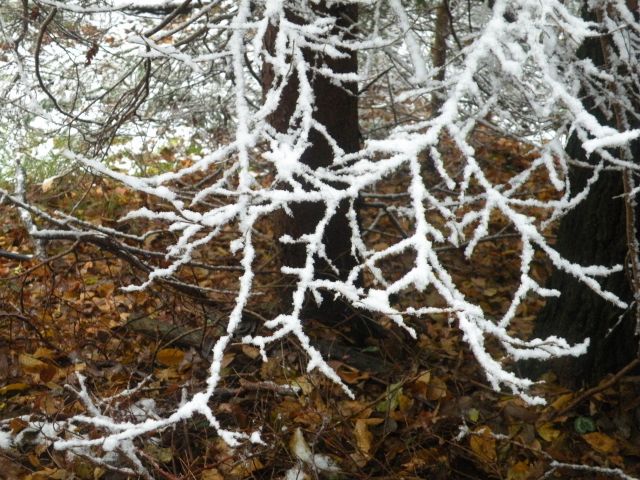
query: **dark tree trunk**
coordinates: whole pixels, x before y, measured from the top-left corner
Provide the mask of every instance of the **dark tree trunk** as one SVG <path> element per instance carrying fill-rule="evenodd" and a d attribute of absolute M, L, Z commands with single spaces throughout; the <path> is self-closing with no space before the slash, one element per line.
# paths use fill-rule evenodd
<path fill-rule="evenodd" d="M 315 74 L 312 85 L 316 103 L 314 118 L 325 127 L 328 133 L 347 154 L 359 150 L 357 86 L 354 82 L 345 89 L 335 85 L 328 78 Z M 351 254 L 351 233 L 346 215 L 348 204 L 342 203 L 327 227 L 324 240 L 327 256 L 339 271 L 338 276 L 344 280 L 357 261 Z M 291 215 L 282 213 L 279 220 L 278 234 L 287 234 L 295 238 L 313 231 L 325 211 L 325 204 L 318 202 L 302 202 L 291 206 Z M 334 299 L 332 294 L 327 294 L 320 306 L 316 306 L 314 301 L 308 300 L 304 315 L 318 320 L 325 324 L 334 324 L 346 318 L 350 311 L 344 302 Z M 270 118 L 270 122 L 280 133 L 287 130 L 298 99 L 298 81 L 295 74 L 284 89 L 279 108 Z M 315 169 L 331 165 L 334 158 L 331 147 L 322 135 L 313 129 L 309 138 L 311 145 L 302 155 L 301 162 Z M 320 66 L 324 64 L 337 73 L 357 73 L 357 55 L 352 51 L 348 58 L 334 59 L 307 50 L 305 57 L 308 62 Z M 324 13 L 338 18 L 338 28 L 350 28 L 357 19 L 357 6 L 334 5 L 327 7 L 322 3 L 315 8 L 318 13 Z M 306 254 L 304 245 L 281 245 L 282 264 L 297 267 L 304 265 Z M 335 278 L 336 274 L 325 262 L 317 258 L 316 263 L 319 276 L 326 278 Z M 265 65 L 263 73 L 264 86 L 267 90 L 273 81 L 273 73 L 269 65 Z M 266 37 L 266 49 L 272 49 L 276 33 L 276 27 L 270 27 Z M 285 294 L 284 302 L 290 302 L 290 296 Z M 296 17 L 292 14 L 290 18 L 296 21 Z"/>
<path fill-rule="evenodd" d="M 449 17 L 447 0 L 443 0 L 436 8 L 435 28 L 433 41 L 431 49 L 431 55 L 433 67 L 438 69 L 437 73 L 433 77 L 436 82 L 443 82 L 445 78 L 445 67 L 447 59 L 447 47 L 446 40 L 449 33 Z M 443 103 L 443 91 L 437 91 L 432 94 L 431 105 L 431 109 L 434 114 L 439 110 Z"/>
<path fill-rule="evenodd" d="M 618 370 L 635 358 L 639 339 L 634 335 L 635 323 L 634 308 L 626 312 L 604 300 L 574 278 L 555 270 L 550 281 L 550 287 L 560 291 L 562 297 L 550 299 L 538 317 L 534 335 L 542 337 L 553 335 L 563 336 L 572 342 L 578 342 L 588 337 L 592 340 L 587 354 L 580 357 L 555 360 L 552 365 L 562 383 L 572 386 L 595 383 L 605 375 Z M 620 172 L 604 172 L 584 201 L 562 219 L 559 227 L 556 247 L 560 254 L 569 260 L 583 265 L 596 264 L 608 266 L 626 263 L 627 253 L 625 210 L 622 176 Z M 628 272 L 624 271 L 609 277 L 602 282 L 604 288 L 614 293 L 629 304 L 633 300 Z M 588 39 L 582 46 L 579 52 L 580 58 L 590 58 L 597 65 L 603 65 L 602 45 L 598 39 Z M 591 174 L 590 170 L 574 167 L 570 173 L 571 185 L 576 193 L 583 188 Z M 569 140 L 566 150 L 570 157 L 584 161 L 588 161 L 579 141 L 575 135 Z M 593 99 L 585 98 L 586 106 L 602 123 L 606 122 L 604 115 L 593 105 Z M 548 364 L 530 368 L 533 372 L 549 368 Z M 585 17 L 595 21 L 589 14 L 585 9 Z M 638 156 L 638 148 L 634 148 L 634 156 Z M 609 120 L 613 127 L 616 120 Z"/>

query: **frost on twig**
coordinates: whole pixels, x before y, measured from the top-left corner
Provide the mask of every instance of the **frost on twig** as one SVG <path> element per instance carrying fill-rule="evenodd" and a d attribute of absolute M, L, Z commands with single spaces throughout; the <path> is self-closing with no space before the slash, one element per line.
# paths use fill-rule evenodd
<path fill-rule="evenodd" d="M 224 430 L 209 405 L 221 381 L 223 357 L 237 331 L 254 286 L 257 253 L 254 238 L 259 222 L 302 202 L 322 202 L 325 211 L 311 232 L 300 237 L 283 236 L 279 242 L 303 244 L 307 256 L 301 267 L 283 266 L 282 273 L 296 278 L 289 308 L 266 320 L 261 335 L 247 335 L 242 342 L 257 346 L 265 359 L 270 345 L 285 337 L 294 337 L 308 355 L 307 370 L 317 370 L 341 386 L 347 396 L 352 393 L 312 343 L 301 317 L 304 299 L 338 296 L 354 306 L 388 318 L 415 336 L 414 325 L 437 313 L 446 315 L 459 330 L 493 388 L 507 390 L 534 405 L 545 401 L 529 392 L 533 382 L 508 370 L 509 361 L 527 359 L 541 360 L 584 353 L 590 340 L 572 346 L 562 337 L 522 340 L 509 329 L 519 307 L 529 296 L 552 297 L 561 293 L 542 287 L 530 272 L 536 252 L 607 300 L 623 308 L 626 304 L 600 286 L 601 279 L 621 270 L 621 266 L 576 265 L 561 256 L 543 234 L 547 226 L 579 203 L 604 168 L 638 168 L 612 153 L 611 147 L 623 145 L 639 136 L 634 128 L 621 131 L 602 124 L 581 102 L 580 87 L 604 102 L 614 76 L 575 55 L 584 39 L 598 34 L 597 26 L 584 20 L 560 0 L 495 0 L 492 10 L 478 9 L 476 29 L 471 29 L 448 67 L 446 81 L 436 80 L 419 28 L 420 16 L 411 13 L 411 2 L 342 2 L 360 4 L 361 19 L 349 36 L 335 28 L 337 20 L 314 9 L 314 2 L 244 1 L 216 3 L 229 13 L 207 24 L 211 3 L 190 12 L 187 20 L 173 29 L 168 25 L 113 43 L 112 53 L 140 60 L 132 68 L 164 61 L 192 79 L 215 70 L 218 93 L 231 89 L 233 96 L 226 105 L 232 126 L 230 139 L 198 157 L 192 164 L 151 176 L 132 175 L 103 162 L 100 156 L 69 147 L 62 154 L 93 172 L 110 177 L 133 190 L 155 197 L 162 207 L 133 209 L 121 221 L 162 221 L 177 240 L 164 251 L 165 265 L 152 270 L 142 283 L 125 287 L 126 291 L 141 290 L 157 280 L 171 277 L 197 258 L 197 252 L 231 229 L 237 237 L 228 247 L 239 258 L 239 286 L 224 334 L 215 341 L 206 388 L 189 397 L 172 414 L 116 421 L 91 400 L 81 378 L 78 393 L 88 413 L 69 420 L 72 425 L 89 425 L 102 430 L 100 437 L 58 439 L 56 449 L 100 449 L 104 452 L 124 452 L 137 469 L 141 464 L 131 449 L 136 437 L 170 427 L 196 414 L 203 415 L 230 446 L 245 440 L 260 442 L 259 433 L 248 434 Z M 372 135 L 356 153 L 345 153 L 328 137 L 334 156 L 331 166 L 312 169 L 299 160 L 316 132 L 327 138 L 327 129 L 312 116 L 316 105 L 326 99 L 314 96 L 313 76 L 322 75 L 341 88 L 354 81 L 369 90 L 381 73 L 393 76 L 397 92 L 393 101 L 413 112 L 378 136 Z M 510 304 L 501 318 L 495 319 L 462 293 L 442 259 L 443 248 L 464 246 L 464 255 L 473 257 L 480 242 L 490 234 L 491 215 L 500 215 L 518 239 L 520 276 Z M 408 185 L 399 210 L 407 227 L 400 239 L 375 249 L 364 240 L 356 210 L 357 200 L 396 174 Z M 493 118 L 493 128 L 532 144 L 538 155 L 532 163 L 501 182 L 494 181 L 476 156 L 472 138 L 478 126 Z M 347 205 L 353 256 L 359 260 L 346 279 L 328 279 L 318 274 L 317 263 L 326 258 L 325 233 L 338 205 Z M 569 161 L 562 147 L 567 135 L 576 135 L 595 159 L 590 179 L 582 191 L 572 191 L 568 179 Z M 141 112 L 143 94 L 163 98 L 163 91 L 153 91 L 152 76 L 162 73 L 145 66 L 136 94 L 129 118 L 147 115 L 150 120 L 165 106 L 166 122 L 179 121 L 165 103 Z M 306 53 L 312 51 L 334 59 L 353 51 L 361 55 L 362 73 L 343 74 L 310 62 Z M 286 94 L 286 86 L 293 77 L 298 83 L 297 101 L 287 131 L 277 132 L 268 121 Z M 617 31 L 618 41 L 637 40 L 640 28 L 621 1 L 612 6 L 611 21 L 634 22 Z M 394 300 L 400 293 L 434 291 L 446 302 L 444 306 L 418 304 L 400 307 Z M 558 193 L 557 198 L 541 200 L 528 192 L 525 185 L 541 172 Z M 202 28 L 215 32 L 216 53 L 202 53 L 203 46 L 186 48 Z M 384 266 L 398 255 L 414 259 L 400 275 L 389 275 Z M 266 63 L 273 69 L 274 81 L 264 94 L 254 78 Z M 444 100 L 437 113 L 415 108 L 436 89 Z M 193 189 L 182 188 L 195 173 L 221 171 Z M 432 162 L 440 188 L 433 189 L 423 175 L 425 162 Z M 268 25 L 278 29 L 273 51 L 264 48 Z M 93 112 L 105 126 L 111 122 L 89 100 L 81 113 Z M 80 16 L 102 15 L 70 2 L 69 13 Z M 440 149 L 446 140 L 458 153 L 455 163 Z M 497 342 L 505 357 L 499 358 L 486 347 L 489 341 Z M 182 39 L 169 46 L 160 41 L 172 35 Z M 43 2 L 65 10 L 61 2 Z M 529 212 L 533 210 L 545 212 L 537 218 Z M 289 21 L 292 9 L 299 21 Z M 368 280 L 364 286 L 357 281 L 365 275 Z"/>
<path fill-rule="evenodd" d="M 38 229 L 35 224 L 31 214 L 27 209 L 19 208 L 20 217 L 27 231 L 31 237 L 34 247 L 36 256 L 40 259 L 44 259 L 46 256 L 45 244 L 43 240 L 34 236 L 38 233 Z M 15 177 L 16 181 L 15 194 L 18 199 L 24 203 L 27 203 L 26 196 L 25 173 L 24 168 L 19 159 L 15 158 Z"/>

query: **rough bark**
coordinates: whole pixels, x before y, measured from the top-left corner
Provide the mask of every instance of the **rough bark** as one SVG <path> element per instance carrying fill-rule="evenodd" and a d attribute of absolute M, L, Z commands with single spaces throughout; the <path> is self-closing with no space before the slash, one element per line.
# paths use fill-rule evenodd
<path fill-rule="evenodd" d="M 634 335 L 635 325 L 635 315 L 633 309 L 625 312 L 604 300 L 574 278 L 555 270 L 550 281 L 550 287 L 558 290 L 563 294 L 557 299 L 550 299 L 538 317 L 534 332 L 535 336 L 560 335 L 573 342 L 578 342 L 589 336 L 591 342 L 588 353 L 578 358 L 571 358 L 553 361 L 552 366 L 562 383 L 572 386 L 595 383 L 608 373 L 618 370 L 635 358 L 639 339 Z M 609 266 L 626 263 L 628 249 L 625 234 L 626 227 L 622 177 L 621 172 L 605 172 L 591 189 L 587 199 L 562 219 L 557 234 L 557 250 L 567 259 L 584 265 L 597 264 Z M 632 295 L 628 272 L 624 271 L 613 275 L 602 282 L 605 289 L 614 293 L 626 302 L 631 303 Z M 590 39 L 583 44 L 579 53 L 582 58 L 591 58 L 596 65 L 603 65 L 602 45 L 598 39 Z M 573 168 L 570 174 L 572 188 L 577 192 L 584 187 L 591 172 L 584 168 Z M 594 162 L 594 158 L 588 159 L 578 139 L 574 136 L 569 140 L 566 151 L 571 157 L 579 160 Z M 607 122 L 604 115 L 593 105 L 592 99 L 586 98 L 585 103 L 591 112 L 603 123 Z M 536 366 L 528 365 L 532 373 L 549 368 L 549 365 Z M 639 150 L 635 145 L 633 157 L 638 158 Z M 585 9 L 586 18 L 592 19 Z"/>
<path fill-rule="evenodd" d="M 324 125 L 329 134 L 345 152 L 350 153 L 359 150 L 359 141 L 357 87 L 355 83 L 343 88 L 335 85 L 328 79 L 320 75 L 315 75 L 312 85 L 317 107 L 313 117 Z M 351 235 L 346 213 L 348 205 L 343 203 L 327 226 L 324 240 L 328 257 L 338 270 L 338 276 L 344 279 L 356 264 L 356 260 L 351 254 Z M 324 204 L 315 202 L 301 202 L 291 206 L 291 215 L 282 212 L 277 230 L 279 235 L 288 234 L 294 238 L 312 232 L 325 210 Z M 308 301 L 304 316 L 312 317 L 326 324 L 335 324 L 353 313 L 346 304 L 330 295 L 325 295 L 322 304 L 318 306 L 312 301 Z M 290 120 L 298 98 L 298 81 L 294 74 L 284 89 L 281 101 L 277 110 L 270 118 L 271 125 L 279 131 L 284 132 L 289 128 Z M 309 138 L 311 145 L 302 155 L 301 162 L 315 169 L 331 165 L 333 161 L 333 152 L 325 137 L 313 130 Z M 323 55 L 307 51 L 304 58 L 311 63 L 318 65 L 325 64 L 336 73 L 353 73 L 357 71 L 357 57 L 355 52 L 351 52 L 348 58 L 333 59 Z M 357 19 L 357 6 L 335 4 L 329 7 L 322 3 L 315 8 L 318 13 L 326 13 L 338 19 L 338 27 L 349 28 Z M 306 254 L 304 245 L 281 245 L 282 264 L 297 267 L 304 265 Z M 335 278 L 335 273 L 322 259 L 316 259 L 318 272 L 323 278 Z M 268 89 L 273 81 L 273 73 L 269 65 L 265 65 L 263 72 L 264 89 Z M 272 49 L 277 30 L 272 25 L 266 35 L 266 49 Z M 285 303 L 291 300 L 285 293 Z"/>
<path fill-rule="evenodd" d="M 434 80 L 441 82 L 445 80 L 445 67 L 447 59 L 447 47 L 446 40 L 449 33 L 449 20 L 448 7 L 445 0 L 436 7 L 436 12 L 434 38 L 431 49 L 431 54 L 433 67 L 439 69 L 434 76 Z M 432 94 L 431 105 L 432 112 L 437 112 L 443 104 L 442 92 L 438 91 Z"/>

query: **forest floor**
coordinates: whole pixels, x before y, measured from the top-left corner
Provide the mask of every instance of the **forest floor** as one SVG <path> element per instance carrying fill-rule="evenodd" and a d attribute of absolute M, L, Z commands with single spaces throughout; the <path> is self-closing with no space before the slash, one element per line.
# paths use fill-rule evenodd
<path fill-rule="evenodd" d="M 356 396 L 349 400 L 337 386 L 315 373 L 306 373 L 306 354 L 288 338 L 270 349 L 267 363 L 255 348 L 236 343 L 225 356 L 222 386 L 216 396 L 216 414 L 226 428 L 249 432 L 261 425 L 265 446 L 246 445 L 232 450 L 200 416 L 138 442 L 146 465 L 156 478 L 209 480 L 255 478 L 315 478 L 352 479 L 454 479 L 629 478 L 640 475 L 640 378 L 622 375 L 606 377 L 595 389 L 571 390 L 559 385 L 550 371 L 534 392 L 547 398 L 547 406 L 529 407 L 519 398 L 492 390 L 454 324 L 438 315 L 419 321 L 417 340 L 379 318 L 387 333 L 354 345 L 349 321 L 328 327 L 309 319 L 309 334 Z M 84 376 L 92 396 L 107 398 L 148 378 L 143 388 L 116 404 L 134 419 L 137 411 L 152 400 L 156 411 L 171 411 L 185 393 L 200 390 L 207 376 L 209 347 L 223 327 L 238 280 L 237 260 L 228 251 L 228 240 L 222 237 L 207 248 L 200 261 L 216 265 L 218 269 L 190 268 L 181 277 L 213 290 L 207 304 L 159 285 L 137 293 L 123 293 L 119 287 L 143 280 L 144 275 L 113 254 L 84 243 L 51 245 L 47 262 L 0 259 L 0 418 L 16 435 L 28 427 L 25 414 L 51 422 L 84 412 L 85 407 L 68 385 L 78 386 L 77 372 Z M 518 242 L 495 217 L 493 228 L 502 234 L 480 244 L 473 260 L 466 260 L 458 248 L 442 254 L 446 264 L 462 291 L 497 317 L 504 311 L 519 277 Z M 108 181 L 76 177 L 30 193 L 40 205 L 67 210 L 77 202 L 76 213 L 95 223 L 115 227 L 115 219 L 127 210 L 150 201 Z M 15 449 L 0 451 L 0 478 L 33 480 L 48 479 L 119 479 L 122 475 L 53 449 L 48 443 L 26 441 Z M 277 311 L 283 286 L 269 224 L 257 234 L 260 256 L 256 270 L 258 289 L 247 310 L 246 329 L 260 328 L 260 320 Z M 477 155 L 498 177 L 534 155 L 517 142 L 486 137 Z M 0 250 L 26 253 L 31 245 L 15 211 L 0 205 Z M 384 245 L 387 239 L 402 233 L 396 219 L 372 206 L 362 211 L 369 243 Z M 524 337 L 530 334 L 542 301 L 531 299 L 520 309 L 514 328 Z M 542 257 L 534 265 L 532 276 L 543 283 L 551 271 Z M 145 247 L 162 251 L 164 236 L 150 236 Z M 323 471 L 311 465 L 313 457 L 334 467 Z M 420 300 L 435 305 L 440 300 L 427 291 Z M 387 192 L 402 192 L 404 185 L 390 182 Z"/>

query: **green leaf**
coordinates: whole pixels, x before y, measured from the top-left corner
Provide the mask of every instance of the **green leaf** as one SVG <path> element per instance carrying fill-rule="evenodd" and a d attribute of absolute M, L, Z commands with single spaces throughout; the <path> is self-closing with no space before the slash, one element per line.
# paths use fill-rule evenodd
<path fill-rule="evenodd" d="M 386 399 L 378 403 L 376 407 L 377 411 L 382 413 L 391 412 L 397 409 L 399 404 L 399 398 L 402 393 L 401 383 L 395 383 L 390 386 L 387 391 Z"/>
<path fill-rule="evenodd" d="M 480 412 L 475 408 L 470 408 L 467 412 L 467 416 L 470 421 L 476 423 L 479 419 Z"/>
<path fill-rule="evenodd" d="M 594 422 L 590 417 L 578 416 L 574 421 L 574 428 L 577 433 L 582 435 L 588 433 L 593 432 L 597 429 Z"/>

